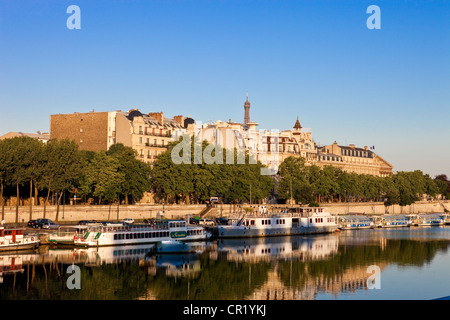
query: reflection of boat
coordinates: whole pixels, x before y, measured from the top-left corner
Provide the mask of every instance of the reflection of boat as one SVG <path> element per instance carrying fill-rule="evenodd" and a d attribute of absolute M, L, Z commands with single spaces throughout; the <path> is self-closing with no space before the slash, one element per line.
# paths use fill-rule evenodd
<path fill-rule="evenodd" d="M 298 208 L 289 208 L 287 212 L 269 215 L 247 216 L 242 217 L 235 225 L 222 225 L 215 228 L 218 238 L 247 237 L 283 236 L 290 235 L 325 233 L 335 232 L 338 226 L 336 218 L 323 208 L 315 207 L 303 207 Z"/>
<path fill-rule="evenodd" d="M 199 258 L 197 254 L 193 253 L 175 253 L 170 255 L 164 254 L 156 254 L 148 255 L 140 260 L 140 265 L 147 267 L 150 273 L 156 274 L 158 268 L 164 271 L 166 276 L 171 276 L 175 277 L 180 276 L 187 276 L 192 275 L 197 273 L 201 271 L 201 266 Z"/>
<path fill-rule="evenodd" d="M 65 253 L 63 250 L 52 250 L 52 256 L 59 256 L 64 260 L 64 256 L 68 260 L 72 259 L 72 261 L 89 265 L 96 265 L 116 263 L 138 261 L 143 258 L 147 254 L 153 250 L 155 244 L 143 244 L 139 245 L 131 245 L 111 246 L 80 248 L 78 247 Z"/>
<path fill-rule="evenodd" d="M 153 243 L 161 241 L 177 239 L 185 241 L 205 240 L 209 238 L 210 234 L 201 226 L 187 226 L 185 220 L 157 220 L 148 224 L 135 224 L 131 225 L 119 223 L 115 224 L 107 224 L 96 226 L 89 226 L 84 233 L 82 233 L 75 238 L 74 243 L 78 246 L 106 246 Z"/>
<path fill-rule="evenodd" d="M 36 248 L 40 245 L 40 240 L 38 235 L 31 235 L 25 234 L 25 229 L 21 228 L 11 228 L 5 229 L 4 227 L 0 227 L 0 251 L 12 251 L 28 249 Z"/>
<path fill-rule="evenodd" d="M 18 255 L 1 255 L 0 258 L 0 283 L 3 283 L 3 275 L 18 273 L 23 273 L 24 269 L 23 270 L 23 265 L 22 256 Z"/>
<path fill-rule="evenodd" d="M 227 259 L 239 261 L 244 260 L 257 261 L 277 259 L 306 259 L 321 260 L 332 254 L 336 253 L 338 249 L 339 237 L 335 236 L 318 236 L 311 237 L 294 236 L 286 237 L 255 238 L 241 239 L 219 239 L 217 245 L 217 249 L 219 253 L 226 253 Z"/>
<path fill-rule="evenodd" d="M 159 254 L 163 254 L 182 253 L 195 252 L 193 248 L 188 244 L 177 240 L 166 240 L 156 243 L 152 251 Z"/>
<path fill-rule="evenodd" d="M 339 227 L 341 230 L 356 229 L 369 229 L 374 227 L 374 222 L 368 217 L 364 215 L 349 215 L 347 216 L 339 216 L 338 219 Z"/>

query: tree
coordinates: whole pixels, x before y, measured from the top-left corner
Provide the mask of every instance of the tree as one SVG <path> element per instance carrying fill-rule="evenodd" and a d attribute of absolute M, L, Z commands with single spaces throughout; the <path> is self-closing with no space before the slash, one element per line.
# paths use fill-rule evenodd
<path fill-rule="evenodd" d="M 51 191 L 53 191 L 57 196 L 57 207 L 55 220 L 58 221 L 59 215 L 59 207 L 62 195 L 66 191 L 73 191 L 79 186 L 82 179 L 83 170 L 86 165 L 86 159 L 80 151 L 78 146 L 75 141 L 66 139 L 61 140 L 52 140 L 48 141 L 44 154 L 46 164 L 43 170 L 40 186 L 47 189 L 48 192 L 45 204 L 48 202 Z M 45 208 L 44 210 L 44 217 L 45 215 Z"/>
<path fill-rule="evenodd" d="M 140 160 L 136 159 L 136 153 L 131 147 L 126 147 L 122 144 L 116 144 L 111 146 L 107 153 L 107 155 L 111 156 L 117 159 L 119 163 L 118 172 L 123 174 L 124 180 L 121 185 L 120 192 L 125 198 L 125 203 L 128 204 L 128 199 L 130 195 L 134 199 L 143 197 L 144 192 L 151 190 L 151 169 L 148 164 Z"/>
<path fill-rule="evenodd" d="M 1 219 L 4 220 L 4 210 L 5 200 L 3 196 L 4 191 L 4 187 L 10 183 L 11 177 L 10 178 L 11 173 L 13 160 L 12 154 L 13 147 L 10 139 L 0 140 L 0 200 L 2 209 L 2 215 Z"/>
<path fill-rule="evenodd" d="M 437 175 L 434 180 L 439 189 L 440 194 L 448 198 L 448 197 L 450 194 L 450 182 L 445 174 L 439 174 L 441 175 Z"/>
<path fill-rule="evenodd" d="M 11 164 L 10 162 L 11 171 L 10 180 L 12 184 L 16 186 L 16 194 L 17 198 L 16 205 L 16 214 L 15 221 L 18 222 L 19 214 L 20 190 L 20 186 L 23 186 L 26 182 L 30 181 L 30 203 L 32 199 L 32 188 L 33 180 L 37 178 L 40 173 L 40 169 L 42 166 L 42 149 L 43 145 L 39 140 L 24 136 L 20 137 L 15 137 L 10 139 L 11 147 L 9 151 L 11 154 Z M 30 204 L 30 217 L 32 209 L 32 204 Z"/>
<path fill-rule="evenodd" d="M 120 165 L 118 158 L 108 155 L 105 150 L 96 153 L 93 159 L 87 166 L 85 172 L 85 176 L 81 188 L 86 194 L 89 189 L 91 194 L 99 200 L 99 204 L 103 200 L 110 201 L 116 199 L 121 190 L 121 186 L 125 183 L 125 174 L 119 171 Z"/>
<path fill-rule="evenodd" d="M 152 183 L 154 191 L 166 200 L 173 199 L 177 201 L 185 198 L 187 203 L 190 198 L 206 203 L 211 196 L 218 196 L 231 202 L 252 201 L 258 201 L 269 196 L 273 186 L 272 178 L 261 174 L 262 163 L 255 161 L 251 161 L 248 153 L 239 153 L 235 150 L 227 150 L 220 147 L 196 140 L 196 137 L 182 137 L 180 140 L 169 145 L 168 150 L 159 155 L 152 169 Z M 234 164 L 226 164 L 227 153 L 230 157 L 233 152 Z M 243 164 L 238 164 L 237 158 L 245 159 Z M 250 200 L 250 187 L 252 196 Z"/>
<path fill-rule="evenodd" d="M 314 200 L 313 197 L 313 190 L 308 178 L 309 169 L 305 165 L 305 159 L 298 157 L 288 157 L 280 164 L 278 173 L 280 177 L 280 180 L 277 191 L 280 198 L 286 200 L 292 198 L 297 202 L 308 203 Z"/>

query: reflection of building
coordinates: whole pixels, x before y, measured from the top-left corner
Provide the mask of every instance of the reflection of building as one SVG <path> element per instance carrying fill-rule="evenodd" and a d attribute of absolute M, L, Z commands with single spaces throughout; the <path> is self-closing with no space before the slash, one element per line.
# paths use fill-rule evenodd
<path fill-rule="evenodd" d="M 53 139 L 73 139 L 80 147 L 80 149 L 94 151 L 108 150 L 110 146 L 116 143 L 121 143 L 135 150 L 139 159 L 148 163 L 153 163 L 156 159 L 157 155 L 166 150 L 173 134 L 178 131 L 182 133 L 186 132 L 186 126 L 194 120 L 180 116 L 175 116 L 173 119 L 165 118 L 162 112 L 143 114 L 137 109 L 133 109 L 128 112 L 117 111 L 111 112 L 95 112 L 51 115 L 50 122 L 50 137 Z"/>
<path fill-rule="evenodd" d="M 251 295 L 246 297 L 247 300 L 314 300 L 317 294 L 322 293 L 337 296 L 341 293 L 352 292 L 359 290 L 368 290 L 367 283 L 370 275 L 367 271 L 367 266 L 353 267 L 340 274 L 336 274 L 332 277 L 328 277 L 324 275 L 304 275 L 307 279 L 303 287 L 294 287 L 287 284 L 280 279 L 278 267 L 276 266 L 268 272 L 267 281 L 260 287 L 254 291 Z M 385 264 L 377 264 L 382 269 L 387 265 Z M 292 274 L 291 277 L 298 277 L 299 275 Z"/>

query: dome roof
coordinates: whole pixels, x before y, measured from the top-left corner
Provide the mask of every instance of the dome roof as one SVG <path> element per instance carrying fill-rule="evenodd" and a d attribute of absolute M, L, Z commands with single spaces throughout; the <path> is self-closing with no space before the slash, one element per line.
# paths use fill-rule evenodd
<path fill-rule="evenodd" d="M 189 117 L 185 119 L 184 122 L 184 127 L 187 128 L 189 124 L 195 124 L 195 120 Z"/>
<path fill-rule="evenodd" d="M 137 109 L 132 109 L 134 110 L 130 110 L 128 115 L 128 119 L 132 121 L 133 121 L 134 117 L 141 117 L 144 115 Z"/>

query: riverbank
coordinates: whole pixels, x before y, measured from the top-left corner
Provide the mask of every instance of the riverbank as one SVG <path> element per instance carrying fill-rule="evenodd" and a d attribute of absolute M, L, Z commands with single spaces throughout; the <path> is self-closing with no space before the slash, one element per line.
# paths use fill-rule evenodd
<path fill-rule="evenodd" d="M 206 205 L 160 205 L 139 204 L 135 205 L 114 205 L 110 206 L 106 205 L 70 205 L 60 206 L 59 217 L 59 223 L 69 223 L 84 220 L 115 221 L 127 218 L 138 220 L 163 217 L 171 219 L 199 215 L 206 210 Z M 385 207 L 382 202 L 355 203 L 322 203 L 321 206 L 327 208 L 329 212 L 335 215 L 344 215 L 350 213 L 364 213 L 369 215 L 396 214 L 425 213 L 440 213 L 450 209 L 450 200 L 442 201 L 419 201 L 409 206 L 402 207 L 397 205 Z M 244 208 L 252 207 L 256 211 L 259 205 L 245 205 L 217 204 L 207 212 L 207 217 L 233 216 L 237 216 L 244 212 Z M 44 214 L 44 206 L 33 206 L 31 219 L 44 218 L 56 220 L 56 206 L 47 206 Z M 16 223 L 16 208 L 13 206 L 5 206 L 5 223 Z M 26 223 L 30 218 L 30 206 L 19 206 L 19 223 Z M 290 205 L 270 204 L 265 204 L 269 212 L 274 212 L 281 211 Z"/>

